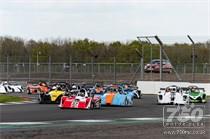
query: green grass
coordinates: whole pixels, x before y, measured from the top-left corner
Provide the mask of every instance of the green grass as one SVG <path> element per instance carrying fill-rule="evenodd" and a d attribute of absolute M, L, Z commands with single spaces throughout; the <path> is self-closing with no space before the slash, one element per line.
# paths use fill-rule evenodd
<path fill-rule="evenodd" d="M 27 99 L 25 98 L 14 96 L 4 95 L 0 95 L 0 103 L 14 102 L 26 101 L 25 100 Z"/>
<path fill-rule="evenodd" d="M 207 96 L 208 101 L 210 98 L 210 96 Z"/>

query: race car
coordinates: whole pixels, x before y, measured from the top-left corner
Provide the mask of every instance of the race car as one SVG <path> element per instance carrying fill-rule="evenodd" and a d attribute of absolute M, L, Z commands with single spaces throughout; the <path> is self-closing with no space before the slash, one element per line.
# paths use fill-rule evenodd
<path fill-rule="evenodd" d="M 206 101 L 206 96 L 205 89 L 204 88 L 200 88 L 196 86 L 189 86 L 188 88 L 189 90 L 188 91 L 190 99 L 190 102 L 198 102 L 205 103 Z"/>
<path fill-rule="evenodd" d="M 54 103 L 59 104 L 62 96 L 65 94 L 65 91 L 62 91 L 60 87 L 58 87 L 54 86 L 53 88 L 52 86 L 52 90 L 46 93 L 39 93 L 39 95 L 38 100 L 40 104 L 45 104 Z"/>
<path fill-rule="evenodd" d="M 118 84 L 122 87 L 123 87 L 124 91 L 129 93 L 133 93 L 134 98 L 139 99 L 140 99 L 142 95 L 140 90 L 138 90 L 138 88 L 129 84 L 125 83 L 120 83 L 122 84 Z"/>
<path fill-rule="evenodd" d="M 26 88 L 28 94 L 32 94 L 43 93 L 47 93 L 49 90 L 49 88 L 46 82 L 41 82 L 38 84 L 33 84 L 29 83 Z"/>
<path fill-rule="evenodd" d="M 171 85 L 173 86 L 169 86 L 165 88 L 160 88 L 160 91 L 158 92 L 157 99 L 158 104 L 188 104 L 189 102 L 189 94 L 188 94 L 186 89 L 178 87 L 179 86 Z"/>
<path fill-rule="evenodd" d="M 145 65 L 144 70 L 146 72 L 152 72 L 159 73 L 160 71 L 160 59 L 153 59 L 151 62 Z M 168 60 L 162 59 L 162 72 L 169 73 L 173 72 L 172 71 L 172 66 L 170 62 Z"/>
<path fill-rule="evenodd" d="M 103 93 L 97 93 L 94 95 L 102 97 L 101 98 L 101 105 L 106 105 L 110 106 L 108 105 L 121 106 L 132 106 L 133 104 L 133 97 L 134 99 L 133 93 L 127 92 L 125 92 L 123 88 L 120 86 L 108 86 Z"/>
<path fill-rule="evenodd" d="M 19 85 L 15 82 L 5 82 L 7 81 L 3 82 L 0 84 L 0 93 L 23 93 L 24 91 L 23 87 L 20 85 Z"/>
<path fill-rule="evenodd" d="M 85 90 L 86 89 L 82 89 L 76 94 L 78 95 L 72 95 L 72 94 L 69 96 L 63 96 L 61 99 L 59 107 L 63 109 L 63 108 L 78 109 L 100 109 L 101 107 L 101 100 L 99 96 L 96 96 L 92 95 Z"/>

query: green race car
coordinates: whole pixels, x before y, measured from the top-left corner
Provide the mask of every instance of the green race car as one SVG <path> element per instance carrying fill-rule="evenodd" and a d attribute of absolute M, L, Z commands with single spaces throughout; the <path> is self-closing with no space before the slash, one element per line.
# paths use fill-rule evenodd
<path fill-rule="evenodd" d="M 206 101 L 206 96 L 205 89 L 204 88 L 200 88 L 196 86 L 189 86 L 188 89 L 189 89 L 188 94 L 189 92 L 190 102 L 197 103 L 195 102 L 205 103 Z"/>

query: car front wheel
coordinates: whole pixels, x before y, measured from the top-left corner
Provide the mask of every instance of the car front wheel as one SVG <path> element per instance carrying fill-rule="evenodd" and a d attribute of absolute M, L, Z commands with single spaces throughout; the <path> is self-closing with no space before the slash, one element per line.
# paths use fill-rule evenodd
<path fill-rule="evenodd" d="M 101 106 L 99 101 L 98 100 L 95 104 L 95 108 L 100 109 Z"/>

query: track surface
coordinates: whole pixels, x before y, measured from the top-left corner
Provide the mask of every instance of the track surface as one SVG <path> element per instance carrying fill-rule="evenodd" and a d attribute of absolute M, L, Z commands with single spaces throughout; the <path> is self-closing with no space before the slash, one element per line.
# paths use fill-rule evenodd
<path fill-rule="evenodd" d="M 168 131 L 168 129 L 165 129 L 162 124 L 162 121 L 153 121 L 155 120 L 147 121 L 124 122 L 108 123 L 85 123 L 75 124 L 71 123 L 67 124 L 55 124 L 55 125 L 25 128 L 10 128 L 2 130 L 0 138 L 37 138 L 41 139 L 56 138 L 77 138 L 81 137 L 94 139 L 97 138 L 120 138 L 124 139 L 129 138 L 142 138 L 140 137 L 149 138 L 184 138 L 188 137 L 192 139 L 195 138 L 210 138 L 210 123 L 209 119 L 206 119 L 206 127 L 203 129 L 206 131 L 204 135 L 163 135 L 164 131 Z M 144 95 L 142 99 L 138 100 L 135 100 L 135 103 L 133 107 L 103 107 L 99 110 L 76 110 L 66 109 L 62 110 L 55 104 L 30 104 L 10 105 L 0 106 L 0 122 L 39 122 L 54 121 L 73 120 L 102 119 L 110 120 L 124 118 L 163 118 L 163 105 L 156 105 L 156 95 Z M 205 114 L 208 115 L 210 114 L 210 104 L 209 102 L 205 104 Z M 30 97 L 35 98 L 34 95 Z"/>
<path fill-rule="evenodd" d="M 147 95 L 149 96 L 145 96 L 141 99 L 137 100 L 135 100 L 134 106 L 130 107 L 103 107 L 99 110 L 89 110 L 67 109 L 60 109 L 57 104 L 32 104 L 16 105 L 2 106 L 1 109 L 1 122 L 18 122 L 31 121 L 29 122 L 36 121 L 44 121 L 65 120 L 71 120 L 92 119 L 114 119 L 118 118 L 145 117 L 162 117 L 162 107 L 164 106 L 158 105 L 156 103 L 156 97 L 152 95 Z"/>

